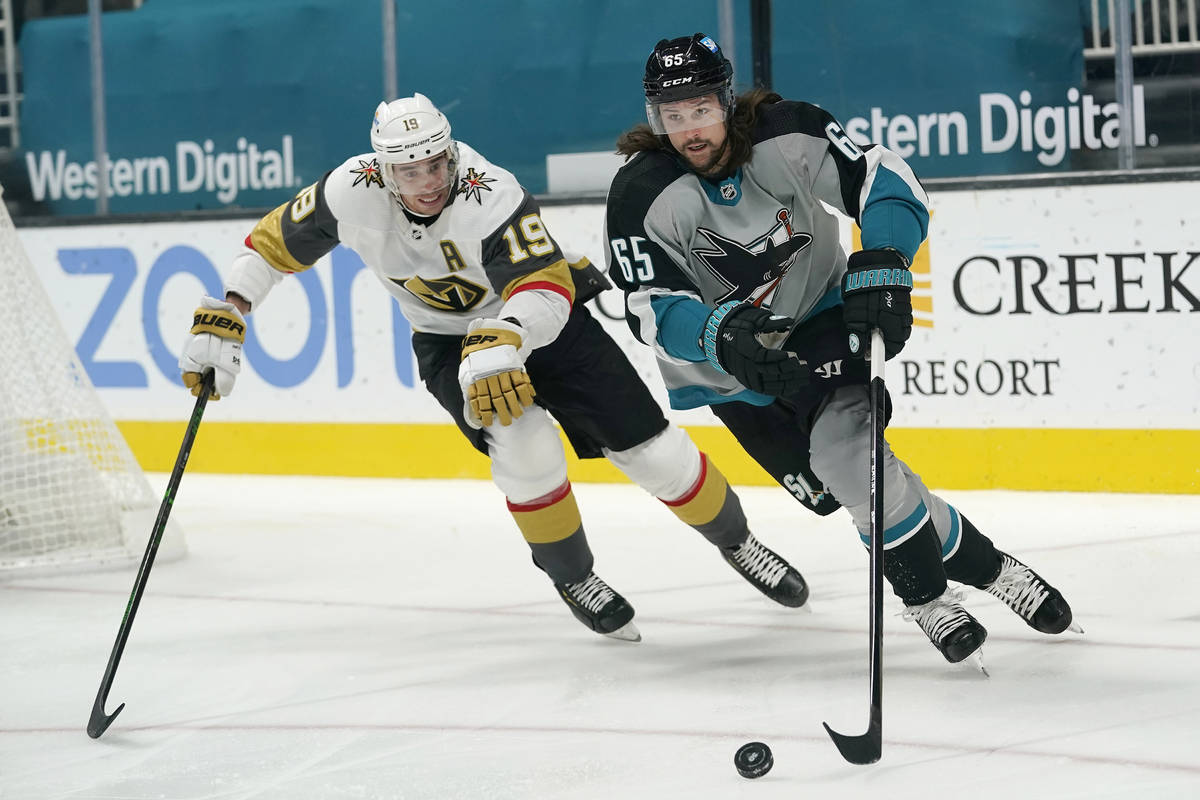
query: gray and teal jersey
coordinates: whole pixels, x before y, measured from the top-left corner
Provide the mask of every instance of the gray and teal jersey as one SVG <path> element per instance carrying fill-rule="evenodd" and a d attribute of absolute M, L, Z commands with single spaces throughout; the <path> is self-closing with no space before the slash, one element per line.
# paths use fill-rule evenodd
<path fill-rule="evenodd" d="M 732 300 L 751 302 L 801 322 L 841 302 L 839 284 L 847 266 L 836 211 L 860 224 L 863 249 L 894 248 L 911 260 L 926 235 L 929 217 L 926 193 L 902 158 L 879 145 L 857 146 L 829 113 L 808 103 L 783 101 L 761 106 L 752 139 L 752 158 L 730 177 L 717 183 L 701 178 L 670 151 L 639 152 L 617 172 L 608 195 L 606 221 L 610 278 L 625 292 L 627 320 L 635 336 L 655 350 L 673 408 L 688 408 L 737 400 L 765 406 L 773 398 L 749 391 L 706 361 L 700 338 L 710 309 Z"/>

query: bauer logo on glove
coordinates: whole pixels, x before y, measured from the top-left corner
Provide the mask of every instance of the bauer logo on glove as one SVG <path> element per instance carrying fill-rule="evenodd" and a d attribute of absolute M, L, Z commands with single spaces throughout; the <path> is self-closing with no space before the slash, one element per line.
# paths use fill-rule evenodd
<path fill-rule="evenodd" d="M 233 304 L 205 296 L 194 313 L 192 327 L 179 360 L 183 384 L 197 396 L 200 390 L 202 375 L 209 368 L 216 374 L 210 399 L 217 400 L 231 393 L 241 365 L 240 354 L 246 331 L 245 320 Z"/>
<path fill-rule="evenodd" d="M 245 328 L 240 316 L 236 311 L 210 311 L 204 308 L 198 308 L 194 315 L 191 333 L 206 332 L 237 339 L 244 342 Z M 228 336 L 221 332 L 228 331 Z"/>
<path fill-rule="evenodd" d="M 470 334 L 464 338 L 462 343 L 464 355 L 468 352 L 467 348 L 474 348 L 478 349 L 479 346 L 494 346 L 499 340 L 499 336 L 488 334 Z M 517 342 L 519 346 L 520 340 L 518 336 Z"/>

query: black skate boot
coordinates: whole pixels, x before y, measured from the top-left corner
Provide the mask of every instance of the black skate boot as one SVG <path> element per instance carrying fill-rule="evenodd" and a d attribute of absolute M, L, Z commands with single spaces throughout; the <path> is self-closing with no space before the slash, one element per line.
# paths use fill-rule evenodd
<path fill-rule="evenodd" d="M 1079 626 L 1073 624 L 1073 615 L 1070 607 L 1059 591 L 1049 584 L 1026 565 L 1004 552 L 996 551 L 1001 559 L 1001 566 L 997 576 L 988 584 L 979 587 L 1003 601 L 1007 606 L 1024 619 L 1030 627 L 1047 634 L 1057 634 L 1069 629 L 1081 633 Z"/>
<path fill-rule="evenodd" d="M 786 561 L 774 552 L 757 541 L 753 534 L 749 534 L 744 542 L 736 547 L 720 548 L 724 559 L 751 584 L 769 598 L 785 607 L 802 607 L 810 594 L 807 585 L 801 574 Z"/>
<path fill-rule="evenodd" d="M 603 635 L 622 640 L 636 642 L 641 640 L 640 633 L 632 621 L 635 611 L 626 601 L 593 572 L 590 572 L 582 582 L 563 584 L 554 584 L 560 595 L 577 619 L 590 629 Z"/>
<path fill-rule="evenodd" d="M 906 620 L 915 620 L 933 644 L 950 663 L 958 663 L 969 657 L 979 649 L 986 639 L 988 631 L 960 605 L 961 593 L 948 591 L 924 605 L 906 606 L 903 616 Z"/>

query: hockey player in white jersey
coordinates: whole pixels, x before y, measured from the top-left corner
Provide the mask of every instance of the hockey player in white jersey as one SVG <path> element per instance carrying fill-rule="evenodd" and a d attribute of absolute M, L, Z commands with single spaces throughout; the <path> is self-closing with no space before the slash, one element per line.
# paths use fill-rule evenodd
<path fill-rule="evenodd" d="M 808 461 L 821 483 L 848 511 L 865 542 L 870 525 L 868 374 L 862 352 L 873 328 L 882 331 L 889 359 L 902 349 L 912 329 L 909 263 L 926 235 L 929 216 L 923 189 L 903 160 L 881 146 L 858 147 L 825 110 L 758 89 L 734 99 L 731 66 L 711 37 L 701 34 L 658 42 L 647 62 L 643 85 L 649 122 L 624 133 L 616 145 L 629 159 L 614 178 L 607 200 L 606 235 L 611 246 L 609 274 L 626 293 L 627 320 L 638 339 L 654 349 L 674 408 L 709 406 L 753 457 L 785 487 Z M 1072 627 L 1072 610 L 1057 590 L 1020 561 L 1000 551 L 961 513 L 937 496 L 885 444 L 884 573 L 906 610 L 950 663 L 976 653 L 986 637 L 986 629 L 960 604 L 961 593 L 948 589 L 947 579 L 983 589 L 1001 599 L 1033 628 L 1053 635 Z M 840 244 L 839 224 L 827 205 L 860 224 L 864 249 L 847 257 Z"/>
<path fill-rule="evenodd" d="M 569 261 L 544 226 L 536 203 L 511 174 L 452 137 L 449 121 L 423 94 L 379 104 L 370 131 L 371 153 L 354 156 L 260 220 L 249 235 L 227 279 L 225 299 L 203 298 L 180 361 L 184 382 L 194 390 L 204 369 L 216 369 L 215 398 L 229 394 L 239 369 L 245 314 L 259 306 L 284 276 L 307 269 L 340 242 L 355 250 L 397 301 L 411 325 L 421 379 L 472 444 L 490 457 L 492 475 L 538 566 L 547 573 L 576 618 L 596 632 L 628 640 L 640 639 L 631 605 L 593 572 L 593 558 L 567 474 L 564 451 L 550 415 L 558 420 L 580 458 L 606 457 L 718 548 L 728 563 L 761 592 L 784 606 L 803 606 L 809 590 L 800 573 L 751 535 L 738 498 L 719 471 L 680 428 L 670 424 L 623 353 L 583 305 L 610 284 L 585 258 Z M 823 512 L 837 506 L 826 499 Z"/>

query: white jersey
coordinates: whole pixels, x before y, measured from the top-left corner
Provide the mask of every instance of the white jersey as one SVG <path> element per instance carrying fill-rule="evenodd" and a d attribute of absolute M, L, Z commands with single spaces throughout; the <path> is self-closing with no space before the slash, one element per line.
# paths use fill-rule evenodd
<path fill-rule="evenodd" d="M 307 269 L 340 242 L 356 251 L 400 306 L 415 332 L 460 335 L 466 333 L 469 322 L 479 317 L 498 318 L 502 306 L 515 292 L 530 290 L 562 296 L 567 303 L 582 302 L 608 286 L 602 275 L 583 258 L 570 265 L 542 224 L 536 202 L 511 173 L 493 164 L 467 145 L 460 142 L 457 179 L 447 205 L 436 217 L 424 218 L 406 212 L 383 185 L 380 167 L 373 153 L 352 157 L 260 220 L 246 241 L 249 251 L 238 259 L 226 288 L 256 305 L 282 275 Z"/>

